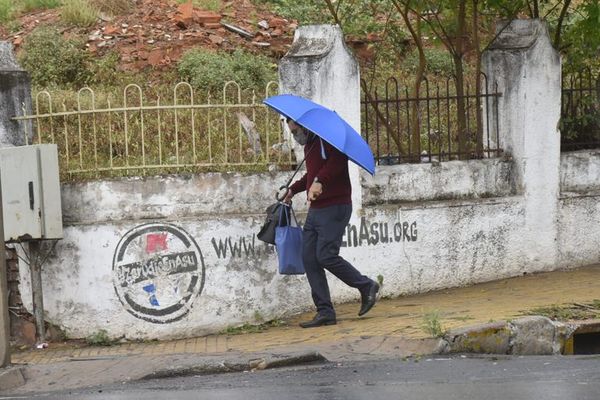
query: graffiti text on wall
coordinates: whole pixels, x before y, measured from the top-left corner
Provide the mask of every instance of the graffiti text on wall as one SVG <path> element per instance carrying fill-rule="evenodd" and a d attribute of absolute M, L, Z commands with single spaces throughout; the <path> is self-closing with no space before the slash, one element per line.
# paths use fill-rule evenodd
<path fill-rule="evenodd" d="M 244 257 L 249 258 L 261 256 L 262 254 L 274 252 L 274 247 L 262 242 L 257 243 L 256 234 L 251 237 L 237 237 L 239 238 L 228 237 L 224 239 L 220 239 L 212 238 L 211 241 L 216 254 L 218 258 L 240 258 Z"/>
<path fill-rule="evenodd" d="M 401 242 L 412 242 L 417 241 L 417 222 L 398 222 L 394 223 L 382 222 L 378 222 L 370 223 L 363 217 L 359 225 L 348 224 L 343 234 L 342 247 L 358 247 Z M 264 243 L 257 240 L 255 235 L 251 236 L 244 236 L 220 238 L 212 237 L 211 242 L 216 255 L 218 259 L 239 258 L 250 258 L 259 257 L 264 254 L 271 254 L 275 252 L 275 247 Z"/>
<path fill-rule="evenodd" d="M 359 226 L 349 223 L 343 236 L 342 247 L 357 247 L 398 242 L 406 242 L 417 241 L 417 222 L 397 222 L 392 224 L 387 222 L 380 222 L 370 223 L 363 216 Z"/>

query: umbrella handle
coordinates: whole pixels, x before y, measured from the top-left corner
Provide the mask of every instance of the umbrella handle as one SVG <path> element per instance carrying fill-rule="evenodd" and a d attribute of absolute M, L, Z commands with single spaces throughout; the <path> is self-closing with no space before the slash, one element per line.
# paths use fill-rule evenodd
<path fill-rule="evenodd" d="M 278 201 L 282 202 L 285 198 L 286 194 L 287 195 L 289 188 L 287 185 L 281 185 L 279 189 L 275 196 Z M 281 197 L 279 192 L 284 189 L 285 189 L 285 191 Z"/>

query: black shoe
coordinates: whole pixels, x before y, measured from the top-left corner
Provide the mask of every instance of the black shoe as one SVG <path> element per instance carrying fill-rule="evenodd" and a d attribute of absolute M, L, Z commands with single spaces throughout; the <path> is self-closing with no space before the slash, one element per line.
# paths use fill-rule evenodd
<path fill-rule="evenodd" d="M 362 304 L 358 316 L 361 316 L 367 313 L 373 307 L 377 300 L 377 293 L 380 287 L 377 282 L 373 281 L 367 292 L 361 293 L 362 297 Z"/>
<path fill-rule="evenodd" d="M 299 325 L 303 328 L 308 328 L 317 327 L 325 325 L 335 325 L 336 323 L 336 319 L 335 317 L 323 316 L 319 314 L 317 314 L 311 321 L 301 322 Z"/>

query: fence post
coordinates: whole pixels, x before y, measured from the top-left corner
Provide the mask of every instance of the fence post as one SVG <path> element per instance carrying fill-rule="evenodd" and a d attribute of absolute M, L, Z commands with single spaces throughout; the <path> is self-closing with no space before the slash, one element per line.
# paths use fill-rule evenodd
<path fill-rule="evenodd" d="M 28 138 L 27 141 L 31 142 L 33 127 L 32 121 L 16 121 L 12 120 L 13 117 L 23 115 L 23 106 L 27 113 L 31 114 L 32 106 L 31 87 L 29 74 L 18 65 L 14 55 L 11 42 L 0 42 L 0 147 L 4 147 L 17 146 L 26 144 L 26 134 Z"/>
<path fill-rule="evenodd" d="M 336 111 L 343 118 L 355 129 L 360 132 L 361 128 L 360 101 L 360 82 L 359 65 L 355 58 L 345 44 L 343 33 L 339 26 L 329 25 L 310 25 L 300 27 L 296 30 L 293 43 L 289 51 L 282 59 L 279 65 L 279 80 L 280 94 L 288 93 L 303 96 Z M 352 197 L 354 214 L 362 207 L 362 194 L 359 169 L 354 163 L 349 163 L 351 181 L 353 189 Z"/>
<path fill-rule="evenodd" d="M 500 147 L 514 160 L 516 186 L 519 193 L 524 196 L 525 236 L 520 243 L 536 243 L 536 248 L 524 252 L 528 258 L 522 261 L 532 267 L 554 265 L 557 259 L 557 231 L 560 161 L 560 134 L 558 127 L 561 110 L 561 65 L 559 53 L 552 47 L 546 25 L 538 20 L 515 20 L 500 22 L 497 27 L 497 37 L 482 56 L 482 66 L 490 85 L 497 83 L 501 96 L 498 100 L 497 115 L 494 106 L 490 111 L 489 128 L 491 143 L 498 136 Z"/>

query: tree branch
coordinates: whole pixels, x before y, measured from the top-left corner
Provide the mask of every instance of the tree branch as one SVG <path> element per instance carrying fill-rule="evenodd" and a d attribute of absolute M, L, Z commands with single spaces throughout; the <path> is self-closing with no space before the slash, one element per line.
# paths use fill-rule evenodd
<path fill-rule="evenodd" d="M 338 25 L 339 25 L 343 32 L 343 27 L 337 11 L 338 11 L 334 5 L 333 6 L 332 0 L 325 0 L 325 2 L 331 14 L 334 19 L 334 22 Z M 338 4 L 338 8 L 341 1 L 341 0 L 340 0 Z"/>
<path fill-rule="evenodd" d="M 571 2 L 571 0 L 565 0 L 565 2 L 561 11 L 558 21 L 556 29 L 554 41 L 554 45 L 555 49 L 559 49 L 560 45 L 562 26 L 565 17 Z"/>

